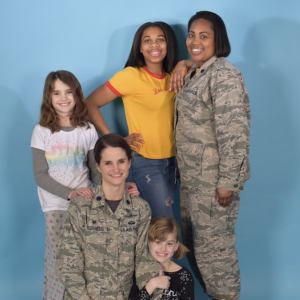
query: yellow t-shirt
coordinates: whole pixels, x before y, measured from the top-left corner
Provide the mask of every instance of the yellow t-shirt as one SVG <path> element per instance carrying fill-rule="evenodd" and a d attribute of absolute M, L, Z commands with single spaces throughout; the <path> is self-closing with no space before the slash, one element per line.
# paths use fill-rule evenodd
<path fill-rule="evenodd" d="M 115 74 L 106 84 L 118 97 L 122 97 L 124 105 L 125 113 L 129 131 L 129 134 L 136 133 L 141 134 L 144 141 L 138 153 L 147 158 L 154 159 L 161 159 L 171 157 L 175 155 L 174 146 L 173 126 L 174 108 L 174 92 L 168 91 L 170 75 L 164 72 L 162 76 L 155 75 L 145 68 L 138 68 L 128 67 L 123 70 Z"/>

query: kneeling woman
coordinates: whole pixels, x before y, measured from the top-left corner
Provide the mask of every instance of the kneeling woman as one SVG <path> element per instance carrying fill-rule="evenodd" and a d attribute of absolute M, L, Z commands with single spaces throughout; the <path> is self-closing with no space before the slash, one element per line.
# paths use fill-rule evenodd
<path fill-rule="evenodd" d="M 125 140 L 117 134 L 107 134 L 98 139 L 94 149 L 94 155 L 98 170 L 102 175 L 102 183 L 93 189 L 94 197 L 91 199 L 81 196 L 74 198 L 69 205 L 68 212 L 61 236 L 60 244 L 57 256 L 56 270 L 59 278 L 66 287 L 65 299 L 78 299 L 82 300 L 93 299 L 119 300 L 128 299 L 129 292 L 132 284 L 133 273 L 136 271 L 137 282 L 142 288 L 148 280 L 158 274 L 159 266 L 155 260 L 150 257 L 147 246 L 147 231 L 150 221 L 151 212 L 148 203 L 139 197 L 131 198 L 125 188 L 125 180 L 128 175 L 131 159 L 131 149 Z"/>

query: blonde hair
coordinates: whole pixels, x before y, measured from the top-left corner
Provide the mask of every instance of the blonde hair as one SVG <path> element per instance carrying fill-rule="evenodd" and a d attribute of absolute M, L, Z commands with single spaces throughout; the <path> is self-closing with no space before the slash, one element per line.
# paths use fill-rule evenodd
<path fill-rule="evenodd" d="M 178 224 L 175 219 L 174 219 L 170 217 L 160 216 L 161 217 L 156 217 L 151 220 L 148 232 L 148 239 L 151 243 L 152 242 L 156 240 L 162 241 L 162 242 L 167 240 L 167 236 L 171 233 L 174 233 L 176 238 L 176 242 L 179 242 L 179 246 L 178 247 L 177 251 L 174 252 L 173 258 L 180 259 L 182 259 L 187 252 L 189 252 L 188 248 L 182 244 L 179 241 L 180 237 L 180 229 Z"/>

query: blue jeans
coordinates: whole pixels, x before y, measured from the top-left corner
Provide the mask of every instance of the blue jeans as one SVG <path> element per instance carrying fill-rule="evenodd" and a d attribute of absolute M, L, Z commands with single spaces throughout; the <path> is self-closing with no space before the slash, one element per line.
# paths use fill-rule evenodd
<path fill-rule="evenodd" d="M 176 187 L 175 180 L 175 156 L 167 159 L 148 159 L 140 155 L 133 151 L 132 154 L 132 160 L 128 178 L 125 180 L 128 182 L 135 182 L 140 192 L 140 197 L 146 200 L 150 205 L 152 213 L 152 217 L 161 216 L 166 216 L 173 217 L 172 205 L 174 200 Z"/>

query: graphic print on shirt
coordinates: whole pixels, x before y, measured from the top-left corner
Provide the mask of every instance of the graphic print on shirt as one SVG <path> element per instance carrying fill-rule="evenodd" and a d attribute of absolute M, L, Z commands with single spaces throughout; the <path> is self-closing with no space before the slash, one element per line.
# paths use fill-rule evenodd
<path fill-rule="evenodd" d="M 80 176 L 83 171 L 83 163 L 85 156 L 82 144 L 80 140 L 76 139 L 71 140 L 67 141 L 62 139 L 58 139 L 52 142 L 50 138 L 45 154 L 49 167 L 49 171 L 52 177 L 58 181 L 63 182 L 67 182 L 69 178 L 68 174 L 72 174 L 72 177 Z"/>
<path fill-rule="evenodd" d="M 47 151 L 45 154 L 47 160 L 50 167 L 58 167 L 63 165 L 64 166 L 77 166 L 81 165 L 84 159 L 84 154 L 81 146 L 69 147 L 69 145 L 61 145 L 57 146 L 53 146 L 51 147 L 51 151 Z"/>

